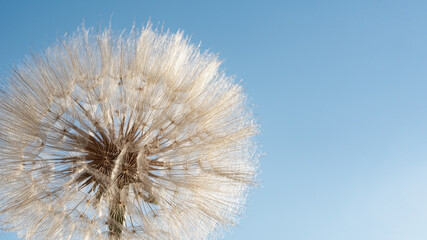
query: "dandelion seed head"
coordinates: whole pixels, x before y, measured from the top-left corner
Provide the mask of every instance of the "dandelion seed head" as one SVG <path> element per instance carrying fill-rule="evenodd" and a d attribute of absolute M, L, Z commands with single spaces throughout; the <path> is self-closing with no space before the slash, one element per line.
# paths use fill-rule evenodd
<path fill-rule="evenodd" d="M 72 35 L 64 38 L 41 54 L 34 53 L 13 69 L 8 86 L 0 95 L 0 218 L 3 228 L 17 232 L 26 239 L 200 239 L 213 238 L 235 223 L 243 210 L 248 188 L 255 183 L 257 157 L 253 137 L 258 131 L 241 86 L 220 70 L 221 63 L 216 55 L 201 51 L 181 33 L 158 32 L 149 25 L 140 31 L 117 35 L 109 29 L 96 33 L 89 29 L 82 28 Z"/>

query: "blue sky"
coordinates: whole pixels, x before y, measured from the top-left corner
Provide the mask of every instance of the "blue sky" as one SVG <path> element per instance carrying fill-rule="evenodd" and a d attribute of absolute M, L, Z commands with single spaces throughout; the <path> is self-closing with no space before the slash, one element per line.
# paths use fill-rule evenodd
<path fill-rule="evenodd" d="M 167 1 L 105 1 L 1 1 L 0 6 L 0 74 L 3 84 L 10 65 L 16 64 L 32 49 L 39 51 L 46 48 L 66 32 L 72 33 L 84 20 L 86 26 L 112 23 L 113 30 L 130 29 L 133 23 L 138 27 L 150 20 L 174 31 L 182 29 L 192 37 L 192 43 L 202 43 L 202 49 L 208 49 L 219 54 L 227 73 L 241 79 L 261 125 L 261 134 L 257 139 L 265 156 L 260 160 L 261 168 L 260 181 L 264 187 L 253 190 L 249 196 L 247 209 L 238 226 L 225 235 L 224 239 L 361 240 L 427 239 L 427 1 Z M 0 239 L 16 239 L 16 234 L 0 233 Z"/>

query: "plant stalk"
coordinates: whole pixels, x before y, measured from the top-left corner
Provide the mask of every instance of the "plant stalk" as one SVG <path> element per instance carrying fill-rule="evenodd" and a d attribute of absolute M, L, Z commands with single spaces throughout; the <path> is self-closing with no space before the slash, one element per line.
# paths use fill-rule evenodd
<path fill-rule="evenodd" d="M 124 218 L 125 212 L 125 205 L 123 205 L 119 199 L 115 199 L 110 205 L 109 210 L 109 215 L 110 219 L 109 224 L 109 239 L 112 240 L 116 240 L 120 239 L 122 232 L 123 225 L 125 217 Z"/>

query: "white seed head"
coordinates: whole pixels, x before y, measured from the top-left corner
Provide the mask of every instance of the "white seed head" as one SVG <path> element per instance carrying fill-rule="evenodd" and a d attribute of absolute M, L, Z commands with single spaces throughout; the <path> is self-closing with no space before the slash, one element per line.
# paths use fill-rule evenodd
<path fill-rule="evenodd" d="M 215 55 L 201 52 L 180 32 L 174 34 L 158 32 L 147 25 L 138 35 L 134 30 L 128 34 L 116 35 L 109 30 L 98 33 L 83 28 L 40 54 L 33 54 L 24 60 L 23 64 L 13 69 L 7 88 L 2 91 L 0 98 L 0 219 L 3 229 L 15 231 L 26 239 L 196 239 L 216 238 L 222 231 L 235 223 L 244 206 L 248 187 L 255 182 L 257 156 L 252 137 L 257 133 L 257 126 L 248 107 L 241 87 L 219 70 L 220 62 Z"/>

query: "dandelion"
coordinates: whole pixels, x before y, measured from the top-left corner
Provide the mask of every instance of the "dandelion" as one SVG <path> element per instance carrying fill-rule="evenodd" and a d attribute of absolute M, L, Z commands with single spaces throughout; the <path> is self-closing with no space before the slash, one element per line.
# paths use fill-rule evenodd
<path fill-rule="evenodd" d="M 219 70 L 220 62 L 215 55 L 201 51 L 181 33 L 158 32 L 148 25 L 137 33 L 133 30 L 127 34 L 116 35 L 109 29 L 96 33 L 83 27 L 71 36 L 67 36 L 41 54 L 30 54 L 19 67 L 13 67 L 7 88 L 2 91 L 0 106 L 0 219 L 3 229 L 14 231 L 26 239 L 199 239 L 214 238 L 236 222 L 243 209 L 248 189 L 255 181 L 257 159 L 252 138 L 258 131 L 246 102 L 242 87 Z"/>

